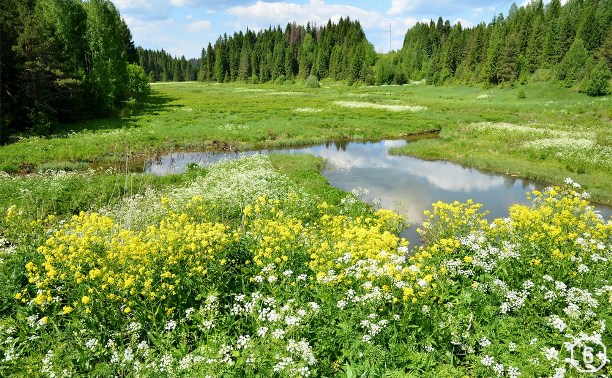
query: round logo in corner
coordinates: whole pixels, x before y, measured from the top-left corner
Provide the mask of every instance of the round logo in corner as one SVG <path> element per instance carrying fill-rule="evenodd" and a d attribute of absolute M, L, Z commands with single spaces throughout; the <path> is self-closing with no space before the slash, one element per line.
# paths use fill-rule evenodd
<path fill-rule="evenodd" d="M 596 337 L 582 336 L 569 346 L 570 355 L 571 355 L 570 363 L 579 373 L 595 373 L 604 368 L 608 361 L 606 347 L 599 338 Z"/>

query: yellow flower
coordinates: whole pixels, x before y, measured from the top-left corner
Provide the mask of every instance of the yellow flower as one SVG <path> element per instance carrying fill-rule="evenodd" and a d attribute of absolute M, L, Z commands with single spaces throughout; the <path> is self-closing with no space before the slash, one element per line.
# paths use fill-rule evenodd
<path fill-rule="evenodd" d="M 83 304 L 87 304 L 91 302 L 91 298 L 87 296 L 83 296 L 81 300 L 81 301 Z"/>
<path fill-rule="evenodd" d="M 125 314 L 129 314 L 131 312 L 131 308 L 128 306 L 126 306 L 123 311 Z"/>
<path fill-rule="evenodd" d="M 63 309 L 62 313 L 65 315 L 70 314 L 73 310 L 73 308 L 69 306 L 64 306 Z"/>

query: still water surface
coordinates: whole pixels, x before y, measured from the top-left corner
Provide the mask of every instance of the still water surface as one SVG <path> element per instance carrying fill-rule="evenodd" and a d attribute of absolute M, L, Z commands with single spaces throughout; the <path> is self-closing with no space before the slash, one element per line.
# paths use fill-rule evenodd
<path fill-rule="evenodd" d="M 376 198 L 380 199 L 381 207 L 395 210 L 405 215 L 412 226 L 401 234 L 414 245 L 420 243 L 416 229 L 424 219 L 423 211 L 431 208 L 431 204 L 437 201 L 452 202 L 456 200 L 462 202 L 471 199 L 483 205 L 483 209 L 489 211 L 488 219 L 508 216 L 508 206 L 517 203 L 527 204 L 525 193 L 536 189 L 541 190 L 548 185 L 540 182 L 503 175 L 489 173 L 445 161 L 429 161 L 407 156 L 394 156 L 388 154 L 388 148 L 407 144 L 405 140 L 388 140 L 377 142 L 331 142 L 313 146 L 282 149 L 244 152 L 184 152 L 168 154 L 146 164 L 145 171 L 158 175 L 184 172 L 189 163 L 212 163 L 224 158 L 230 158 L 261 153 L 311 154 L 326 159 L 328 163 L 326 168 L 322 173 L 332 186 L 348 191 L 357 188 L 366 188 L 370 193 L 362 197 L 366 201 L 372 201 Z M 612 214 L 612 207 L 598 206 L 605 219 L 609 219 Z"/>

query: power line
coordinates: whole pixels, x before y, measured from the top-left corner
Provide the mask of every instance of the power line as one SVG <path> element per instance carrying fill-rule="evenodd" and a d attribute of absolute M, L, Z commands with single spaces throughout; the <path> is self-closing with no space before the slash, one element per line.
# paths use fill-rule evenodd
<path fill-rule="evenodd" d="M 516 0 L 510 0 L 508 1 L 507 1 L 495 9 L 491 12 L 475 20 L 476 21 L 475 24 L 476 24 L 480 21 L 482 21 L 487 17 L 494 14 L 499 10 L 504 7 L 511 2 L 513 2 Z"/>
<path fill-rule="evenodd" d="M 483 1 L 485 0 L 478 0 L 478 1 L 470 6 L 470 7 L 458 14 L 454 17 L 452 18 L 458 19 L 458 18 L 474 8 L 477 5 Z"/>

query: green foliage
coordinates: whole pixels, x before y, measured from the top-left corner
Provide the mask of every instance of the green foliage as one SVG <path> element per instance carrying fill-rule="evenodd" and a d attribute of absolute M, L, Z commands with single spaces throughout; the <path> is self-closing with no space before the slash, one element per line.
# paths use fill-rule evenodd
<path fill-rule="evenodd" d="M 279 75 L 275 80 L 275 84 L 278 85 L 283 85 L 285 83 L 286 79 L 285 75 Z"/>
<path fill-rule="evenodd" d="M 0 6 L 0 21 L 2 32 L 2 40 L 0 57 L 2 69 L 0 110 L 2 114 L 2 132 L 0 139 L 4 139 L 12 133 L 48 134 L 55 131 L 57 122 L 78 121 L 92 114 L 109 114 L 124 100 L 127 93 L 127 59 L 135 60 L 135 51 L 129 30 L 110 1 L 100 0 L 85 2 L 77 0 L 33 0 L 16 2 L 14 6 Z"/>
<path fill-rule="evenodd" d="M 92 0 L 84 4 L 87 15 L 87 29 L 85 37 L 88 47 L 88 56 L 91 62 L 90 73 L 88 77 L 88 91 L 97 105 L 97 110 L 103 114 L 107 114 L 116 109 L 116 107 L 123 98 L 128 80 L 126 52 L 122 35 L 122 25 L 118 12 L 112 3 L 107 0 Z"/>
<path fill-rule="evenodd" d="M 610 93 L 610 79 L 612 78 L 612 74 L 609 69 L 607 63 L 601 59 L 593 69 L 590 73 L 589 77 L 586 80 L 586 88 L 585 92 L 590 96 L 601 96 L 606 95 Z"/>
<path fill-rule="evenodd" d="M 144 70 L 141 66 L 133 64 L 129 64 L 127 67 L 128 73 L 128 83 L 127 88 L 128 94 L 128 98 L 142 99 L 142 98 L 150 93 L 150 87 L 148 77 Z"/>
<path fill-rule="evenodd" d="M 428 83 L 441 84 L 456 81 L 471 83 L 485 81 L 490 84 L 497 85 L 503 82 L 528 81 L 528 77 L 539 70 L 556 70 L 560 79 L 569 87 L 580 82 L 585 74 L 579 67 L 590 57 L 600 57 L 609 59 L 612 36 L 610 5 L 607 0 L 600 0 L 562 3 L 556 0 L 546 5 L 540 1 L 528 3 L 521 7 L 512 6 L 506 18 L 501 13 L 488 24 L 482 23 L 470 28 L 463 28 L 458 24 L 451 28 L 449 22 L 442 20 L 418 23 L 406 32 L 399 62 L 391 63 L 401 69 L 403 75 L 410 80 L 426 79 Z M 394 71 L 388 61 L 376 66 L 379 72 L 378 83 L 391 84 L 397 75 L 389 74 Z M 568 57 L 568 49 L 579 40 L 581 45 L 576 45 Z M 537 81 L 543 77 L 539 75 Z"/>
<path fill-rule="evenodd" d="M 526 94 L 524 89 L 522 88 L 520 88 L 517 92 L 516 96 L 518 100 L 519 99 L 524 99 L 526 98 Z"/>
<path fill-rule="evenodd" d="M 280 26 L 256 33 L 252 31 L 234 33 L 232 36 L 225 35 L 218 37 L 213 49 L 211 45 L 202 52 L 201 80 L 222 82 L 245 81 L 264 83 L 270 82 L 281 83 L 278 77 L 307 79 L 309 75 L 337 80 L 346 80 L 350 85 L 356 81 L 363 81 L 368 70 L 375 62 L 376 56 L 373 46 L 367 41 L 360 24 L 347 18 L 341 18 L 336 24 L 329 21 L 326 25 L 315 27 L 290 24 L 283 31 Z"/>
<path fill-rule="evenodd" d="M 584 42 L 580 39 L 576 39 L 559 65 L 557 74 L 557 78 L 562 81 L 563 81 L 566 86 L 569 87 L 582 80 L 585 73 L 585 68 L 589 55 L 587 50 L 584 45 Z"/>
<path fill-rule="evenodd" d="M 310 75 L 304 82 L 304 86 L 308 88 L 318 88 L 321 86 L 317 77 L 313 75 Z"/>

